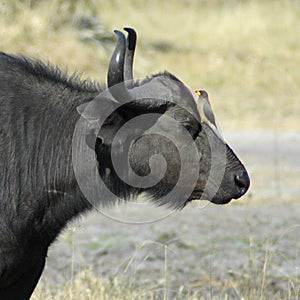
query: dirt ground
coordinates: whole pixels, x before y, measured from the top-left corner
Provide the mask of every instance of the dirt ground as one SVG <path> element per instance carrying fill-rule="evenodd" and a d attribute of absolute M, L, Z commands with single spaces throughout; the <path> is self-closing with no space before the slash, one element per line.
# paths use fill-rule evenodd
<path fill-rule="evenodd" d="M 224 133 L 225 137 L 246 165 L 251 177 L 251 188 L 246 197 L 224 206 L 218 206 L 202 202 L 192 204 L 180 212 L 173 213 L 159 221 L 142 224 L 130 224 L 113 220 L 98 213 L 93 213 L 73 223 L 50 248 L 47 265 L 39 285 L 50 285 L 53 289 L 70 282 L 79 271 L 91 268 L 96 275 L 109 279 L 117 277 L 135 285 L 143 285 L 150 289 L 161 287 L 165 284 L 169 290 L 170 300 L 181 286 L 191 289 L 198 289 L 201 295 L 222 295 L 223 291 L 236 297 L 238 292 L 235 286 L 235 282 L 244 278 L 245 283 L 255 280 L 260 284 L 264 280 L 273 293 L 287 290 L 291 284 L 299 287 L 300 263 L 300 133 L 277 134 L 269 131 L 256 131 L 254 132 Z M 134 221 L 138 214 L 138 220 L 150 220 L 158 217 L 157 209 L 125 210 L 119 207 L 108 213 L 119 219 L 126 218 Z"/>

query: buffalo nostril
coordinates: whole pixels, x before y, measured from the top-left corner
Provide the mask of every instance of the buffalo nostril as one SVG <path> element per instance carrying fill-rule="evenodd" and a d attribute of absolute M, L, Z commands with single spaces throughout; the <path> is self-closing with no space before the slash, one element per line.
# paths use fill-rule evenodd
<path fill-rule="evenodd" d="M 247 172 L 243 171 L 235 175 L 234 178 L 236 184 L 240 190 L 244 193 L 248 190 L 250 184 L 250 180 L 248 175 Z"/>

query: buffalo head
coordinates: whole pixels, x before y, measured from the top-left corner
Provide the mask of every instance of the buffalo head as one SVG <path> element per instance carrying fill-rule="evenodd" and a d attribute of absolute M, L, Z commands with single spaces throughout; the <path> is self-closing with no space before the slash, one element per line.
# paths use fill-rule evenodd
<path fill-rule="evenodd" d="M 139 81 L 133 79 L 133 63 L 136 41 L 136 32 L 130 28 L 124 28 L 128 33 L 127 39 L 121 31 L 115 31 L 118 38 L 116 47 L 110 62 L 107 79 L 108 89 L 104 91 L 89 104 L 79 107 L 85 127 L 85 142 L 91 148 L 97 162 L 97 174 L 105 184 L 107 189 L 119 198 L 131 198 L 141 194 L 145 194 L 158 205 L 166 205 L 173 208 L 181 208 L 188 202 L 192 200 L 205 199 L 218 204 L 225 204 L 244 195 L 249 187 L 249 178 L 245 167 L 225 141 L 220 133 L 206 92 L 202 90 L 198 91 L 191 90 L 176 77 L 168 72 L 160 73 Z"/>

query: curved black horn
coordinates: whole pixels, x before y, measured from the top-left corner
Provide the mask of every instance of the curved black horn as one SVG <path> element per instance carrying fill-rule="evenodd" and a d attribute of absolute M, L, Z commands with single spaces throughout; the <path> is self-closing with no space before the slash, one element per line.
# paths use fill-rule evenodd
<path fill-rule="evenodd" d="M 114 31 L 117 36 L 117 43 L 113 54 L 111 58 L 108 70 L 107 81 L 109 89 L 110 88 L 119 83 L 124 82 L 124 66 L 126 47 L 126 39 L 123 33 L 117 30 Z"/>
<path fill-rule="evenodd" d="M 126 100 L 130 99 L 129 94 L 126 87 L 124 83 L 124 68 L 126 49 L 126 40 L 125 36 L 121 31 L 116 30 L 114 31 L 117 36 L 117 43 L 113 54 L 110 61 L 107 78 L 108 87 L 110 88 L 110 92 L 115 99 L 116 100 L 121 103 L 127 102 Z"/>
<path fill-rule="evenodd" d="M 125 57 L 124 72 L 124 80 L 127 81 L 133 81 L 133 66 L 134 56 L 136 44 L 137 36 L 136 32 L 133 28 L 125 27 L 124 30 L 128 32 L 127 43 L 127 48 Z"/>
<path fill-rule="evenodd" d="M 133 80 L 132 69 L 134 54 L 136 43 L 136 33 L 134 29 L 130 28 L 124 28 L 128 33 L 128 37 L 127 42 L 125 35 L 121 32 L 117 30 L 114 31 L 117 36 L 117 43 L 113 54 L 110 61 L 107 78 L 108 87 L 111 94 L 116 101 L 120 103 L 128 103 L 132 109 L 152 111 L 158 112 L 160 110 L 164 111 L 169 104 L 169 101 L 160 101 L 157 99 L 142 99 L 145 94 L 143 90 L 139 91 L 138 87 L 134 97 L 132 93 L 134 91 L 129 89 L 128 88 Z M 141 98 L 137 101 L 131 101 L 134 100 L 138 100 L 134 98 Z M 129 80 L 129 82 L 124 82 L 124 80 Z"/>

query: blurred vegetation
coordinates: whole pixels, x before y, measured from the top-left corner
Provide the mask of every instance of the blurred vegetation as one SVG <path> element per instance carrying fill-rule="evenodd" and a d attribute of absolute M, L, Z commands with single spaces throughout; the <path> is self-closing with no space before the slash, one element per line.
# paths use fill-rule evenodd
<path fill-rule="evenodd" d="M 136 77 L 143 77 L 152 73 L 167 69 L 194 89 L 199 88 L 206 89 L 209 93 L 219 121 L 226 130 L 240 130 L 258 128 L 265 128 L 279 130 L 299 130 L 300 100 L 300 2 L 296 0 L 269 0 L 264 1 L 186 0 L 182 1 L 154 0 L 141 1 L 135 0 L 124 1 L 118 0 L 68 0 L 38 1 L 2 0 L 0 8 L 0 50 L 11 53 L 23 53 L 30 56 L 36 56 L 62 66 L 68 66 L 70 71 L 77 70 L 85 76 L 101 81 L 105 81 L 107 67 L 114 43 L 113 29 L 121 29 L 125 26 L 132 26 L 138 31 L 139 37 L 135 68 Z"/>

